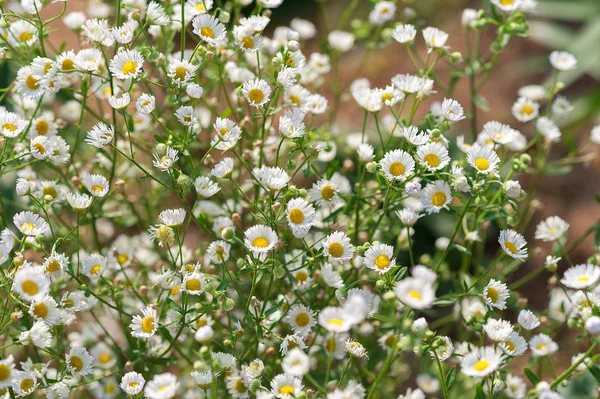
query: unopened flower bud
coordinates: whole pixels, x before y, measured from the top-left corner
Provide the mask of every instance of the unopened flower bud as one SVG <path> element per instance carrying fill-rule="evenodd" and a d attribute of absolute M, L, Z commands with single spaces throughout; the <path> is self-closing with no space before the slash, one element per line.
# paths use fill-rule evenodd
<path fill-rule="evenodd" d="M 235 236 L 235 232 L 233 228 L 229 227 L 225 227 L 222 231 L 221 233 L 221 237 L 225 240 L 228 241 L 232 240 Z"/>
<path fill-rule="evenodd" d="M 374 173 L 378 170 L 379 166 L 380 165 L 376 162 L 372 161 L 372 162 L 367 163 L 366 168 L 369 173 Z"/>

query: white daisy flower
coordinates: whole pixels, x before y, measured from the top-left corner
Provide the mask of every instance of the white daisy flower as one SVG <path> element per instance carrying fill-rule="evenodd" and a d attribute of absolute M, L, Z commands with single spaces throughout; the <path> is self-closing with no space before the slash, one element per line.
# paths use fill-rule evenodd
<path fill-rule="evenodd" d="M 547 142 L 559 142 L 562 134 L 558 126 L 550 119 L 546 117 L 542 116 L 537 119 L 536 123 L 536 127 L 538 131 L 542 134 Z"/>
<path fill-rule="evenodd" d="M 32 138 L 30 142 L 30 147 L 31 155 L 35 158 L 39 160 L 43 160 L 49 158 L 55 150 L 55 143 L 49 138 L 45 136 L 37 136 Z"/>
<path fill-rule="evenodd" d="M 548 335 L 544 334 L 539 334 L 531 338 L 529 342 L 529 346 L 534 356 L 545 356 L 553 353 L 558 350 L 558 344 L 551 339 Z"/>
<path fill-rule="evenodd" d="M 431 308 L 435 299 L 435 291 L 432 286 L 419 279 L 411 277 L 407 277 L 396 284 L 395 288 L 395 292 L 400 301 L 408 307 L 419 310 Z"/>
<path fill-rule="evenodd" d="M 124 80 L 138 77 L 143 67 L 144 59 L 140 53 L 136 50 L 132 49 L 133 50 L 124 50 L 119 52 L 111 59 L 109 68 L 113 75 L 118 79 Z"/>
<path fill-rule="evenodd" d="M 121 379 L 120 383 L 120 387 L 126 394 L 131 396 L 139 394 L 143 389 L 146 381 L 143 376 L 139 373 L 133 371 L 125 374 Z"/>
<path fill-rule="evenodd" d="M 194 182 L 194 186 L 198 194 L 204 198 L 208 198 L 212 196 L 221 190 L 220 186 L 216 183 L 212 181 L 207 177 L 203 176 L 199 176 Z"/>
<path fill-rule="evenodd" d="M 478 141 L 481 145 L 494 147 L 494 143 L 499 144 L 506 144 L 514 140 L 518 132 L 509 126 L 496 121 L 489 121 L 483 125 L 483 130 L 478 137 Z"/>
<path fill-rule="evenodd" d="M 13 222 L 19 231 L 26 236 L 34 236 L 43 235 L 50 231 L 49 226 L 45 219 L 38 215 L 30 211 L 24 211 L 17 214 L 13 217 Z"/>
<path fill-rule="evenodd" d="M 107 268 L 107 258 L 99 254 L 92 254 L 85 258 L 82 262 L 82 273 L 92 280 L 96 280 L 104 273 Z"/>
<path fill-rule="evenodd" d="M 524 97 L 519 97 L 519 99 L 513 104 L 512 109 L 512 113 L 515 118 L 521 122 L 527 122 L 532 120 L 536 118 L 539 114 L 539 103 L 536 102 Z"/>
<path fill-rule="evenodd" d="M 31 395 L 35 391 L 39 384 L 37 376 L 35 372 L 29 371 L 31 372 L 19 371 L 15 370 L 14 375 L 12 382 L 12 388 L 18 397 L 22 397 Z"/>
<path fill-rule="evenodd" d="M 226 28 L 218 19 L 208 14 L 200 14 L 202 15 L 195 16 L 192 21 L 193 29 L 193 33 L 199 36 L 201 40 L 214 47 L 226 40 Z"/>
<path fill-rule="evenodd" d="M 276 232 L 270 227 L 263 225 L 254 225 L 246 230 L 244 233 L 244 243 L 249 250 L 256 254 L 264 254 L 272 250 L 275 246 L 278 240 Z"/>
<path fill-rule="evenodd" d="M 465 119 L 464 111 L 462 105 L 456 101 L 457 100 L 445 98 L 442 103 L 441 108 L 441 113 L 443 117 L 447 120 L 452 122 L 456 122 Z"/>
<path fill-rule="evenodd" d="M 17 371 L 15 368 L 14 359 L 12 354 L 4 359 L 0 360 L 0 389 L 4 389 L 10 387 L 15 376 Z"/>
<path fill-rule="evenodd" d="M 488 147 L 483 147 L 477 144 L 471 147 L 467 153 L 467 160 L 472 167 L 478 171 L 478 173 L 487 174 L 495 172 L 500 161 L 500 159 L 494 150 Z"/>
<path fill-rule="evenodd" d="M 569 224 L 559 217 L 557 216 L 551 216 L 538 224 L 537 228 L 536 226 L 535 238 L 543 241 L 550 242 L 555 241 L 559 239 L 565 234 L 569 227 Z"/>
<path fill-rule="evenodd" d="M 336 200 L 339 189 L 333 182 L 327 179 L 322 179 L 313 184 L 310 190 L 311 199 L 319 205 L 331 205 Z"/>
<path fill-rule="evenodd" d="M 303 121 L 306 115 L 306 111 L 300 108 L 295 107 L 290 110 L 285 110 L 284 115 L 279 117 L 279 132 L 285 137 L 291 139 L 301 137 L 306 134 L 306 127 Z"/>
<path fill-rule="evenodd" d="M 142 316 L 136 315 L 132 318 L 132 321 L 128 327 L 132 330 L 131 335 L 136 338 L 142 338 L 146 339 L 151 337 L 155 334 L 158 329 L 158 315 L 155 309 L 151 307 L 147 307 L 141 310 Z"/>
<path fill-rule="evenodd" d="M 70 350 L 68 354 L 65 355 L 65 361 L 67 368 L 72 375 L 76 377 L 85 376 L 93 372 L 93 367 L 92 365 L 94 360 L 85 348 L 78 346 L 73 346 Z"/>
<path fill-rule="evenodd" d="M 4 137 L 11 138 L 17 137 L 20 133 L 21 134 L 28 125 L 27 121 L 24 120 L 14 113 L 5 111 L 0 113 L 0 132 Z"/>
<path fill-rule="evenodd" d="M 35 75 L 32 66 L 26 66 L 19 69 L 17 73 L 17 77 L 15 85 L 16 91 L 24 97 L 30 99 L 36 99 L 40 97 L 44 93 L 44 89 L 41 84 L 41 77 Z"/>
<path fill-rule="evenodd" d="M 343 232 L 337 231 L 328 235 L 322 243 L 324 254 L 332 264 L 340 264 L 348 261 L 353 258 L 355 250 L 349 237 Z"/>
<path fill-rule="evenodd" d="M 520 6 L 522 2 L 522 0 L 492 0 L 492 4 L 504 11 L 509 12 L 517 10 Z"/>
<path fill-rule="evenodd" d="M 329 306 L 324 308 L 320 313 L 319 311 L 318 320 L 319 324 L 326 330 L 333 333 L 343 333 L 349 331 L 352 325 L 348 319 L 346 312 L 343 308 Z"/>
<path fill-rule="evenodd" d="M 186 60 L 176 60 L 178 59 L 170 61 L 167 76 L 179 87 L 183 86 L 192 79 L 193 79 L 196 73 L 198 67 L 191 63 Z"/>
<path fill-rule="evenodd" d="M 131 99 L 129 93 L 124 93 L 119 97 L 112 95 L 110 95 L 107 100 L 108 100 L 109 105 L 113 108 L 117 110 L 122 110 L 126 108 L 129 104 Z"/>
<path fill-rule="evenodd" d="M 164 154 L 160 155 L 155 153 L 153 156 L 153 166 L 159 169 L 164 172 L 170 170 L 171 168 L 179 158 L 179 152 L 175 149 L 171 147 L 167 146 Z"/>
<path fill-rule="evenodd" d="M 461 371 L 466 375 L 474 377 L 485 377 L 499 368 L 501 364 L 501 357 L 495 349 L 491 347 L 482 347 L 484 348 L 479 348 L 463 357 L 461 364 Z"/>
<path fill-rule="evenodd" d="M 501 230 L 498 240 L 502 248 L 506 254 L 515 259 L 519 260 L 524 261 L 528 256 L 526 247 L 527 243 L 523 236 L 515 231 L 513 230 L 510 229 L 506 230 Z"/>
<path fill-rule="evenodd" d="M 303 335 L 311 331 L 312 327 L 316 326 L 315 313 L 311 309 L 301 304 L 296 304 L 290 308 L 288 312 L 287 319 L 288 323 L 294 331 L 296 333 Z"/>
<path fill-rule="evenodd" d="M 377 243 L 370 247 L 365 251 L 363 264 L 368 268 L 376 271 L 380 274 L 384 274 L 396 266 L 396 261 L 393 257 L 394 251 L 394 246 L 378 243 Z"/>
<path fill-rule="evenodd" d="M 109 190 L 109 185 L 108 181 L 104 176 L 97 174 L 89 175 L 84 177 L 83 182 L 84 185 L 91 195 L 95 197 L 105 197 Z"/>
<path fill-rule="evenodd" d="M 176 227 L 182 225 L 185 220 L 186 215 L 186 211 L 182 207 L 177 209 L 168 209 L 161 212 L 158 217 L 159 221 L 163 224 L 172 227 Z"/>
<path fill-rule="evenodd" d="M 505 283 L 503 283 L 492 278 L 483 291 L 483 298 L 488 307 L 492 308 L 496 308 L 502 310 L 506 309 L 506 300 L 510 297 L 510 293 Z"/>
<path fill-rule="evenodd" d="M 442 336 L 444 337 L 440 337 L 444 340 L 444 344 L 439 347 L 435 350 L 435 354 L 432 352 L 430 352 L 431 355 L 435 360 L 436 354 L 440 361 L 444 361 L 448 359 L 453 355 L 454 351 L 454 346 L 450 338 L 446 336 Z"/>
<path fill-rule="evenodd" d="M 382 170 L 388 180 L 393 181 L 401 181 L 405 180 L 413 174 L 415 165 L 414 160 L 411 155 L 404 151 L 400 150 L 394 150 L 386 153 L 380 162 Z"/>
<path fill-rule="evenodd" d="M 585 289 L 594 285 L 600 277 L 600 267 L 590 264 L 579 264 L 566 270 L 561 281 L 562 284 L 569 288 L 576 289 Z"/>
<path fill-rule="evenodd" d="M 382 25 L 389 21 L 393 20 L 396 10 L 396 5 L 390 1 L 381 1 L 376 4 L 372 11 L 369 14 L 369 21 L 374 25 Z"/>
<path fill-rule="evenodd" d="M 283 359 L 281 365 L 284 372 L 285 373 L 293 375 L 297 377 L 301 377 L 307 374 L 310 370 L 311 363 L 310 361 L 310 357 L 304 353 L 301 349 L 297 348 L 292 348 L 286 355 Z"/>
<path fill-rule="evenodd" d="M 428 214 L 437 213 L 442 209 L 447 209 L 447 206 L 451 203 L 452 199 L 450 186 L 445 182 L 441 180 L 438 180 L 428 184 L 420 193 L 420 200 L 425 210 Z"/>
<path fill-rule="evenodd" d="M 206 253 L 212 263 L 219 264 L 226 262 L 229 259 L 231 247 L 229 243 L 224 241 L 218 240 L 212 242 L 207 249 Z"/>
<path fill-rule="evenodd" d="M 97 148 L 101 148 L 108 144 L 112 142 L 114 137 L 114 126 L 105 124 L 100 122 L 95 125 L 87 132 L 87 136 L 85 142 Z"/>
<path fill-rule="evenodd" d="M 145 115 L 149 115 L 154 111 L 155 107 L 155 97 L 150 94 L 144 93 L 137 99 L 136 104 L 136 108 L 139 113 Z"/>
<path fill-rule="evenodd" d="M 534 313 L 529 310 L 520 310 L 518 317 L 518 322 L 520 326 L 527 330 L 532 330 L 536 328 L 540 325 L 540 321 Z"/>
<path fill-rule="evenodd" d="M 214 166 L 212 170 L 211 169 L 211 174 L 216 177 L 221 179 L 229 177 L 233 169 L 234 163 L 233 158 L 225 158 Z"/>
<path fill-rule="evenodd" d="M 269 101 L 271 93 L 271 89 L 267 83 L 263 80 L 259 78 L 245 82 L 242 86 L 242 93 L 247 100 L 252 106 L 257 107 L 261 107 Z"/>
<path fill-rule="evenodd" d="M 198 121 L 194 115 L 194 111 L 193 107 L 189 106 L 181 106 L 176 110 L 175 115 L 178 121 L 185 126 L 191 126 L 193 125 Z"/>
<path fill-rule="evenodd" d="M 450 163 L 450 158 L 448 155 L 448 150 L 441 144 L 436 142 L 432 142 L 424 145 L 417 148 L 417 156 L 421 164 L 430 171 L 434 171 L 442 169 Z"/>
<path fill-rule="evenodd" d="M 342 52 L 346 52 L 350 50 L 354 45 L 355 41 L 355 37 L 352 33 L 344 31 L 338 30 L 334 30 L 329 33 L 327 37 L 327 41 L 330 47 L 334 50 Z"/>
<path fill-rule="evenodd" d="M 577 60 L 574 55 L 568 52 L 562 51 L 553 51 L 549 57 L 550 62 L 554 68 L 560 71 L 566 71 L 575 69 L 577 66 Z"/>
<path fill-rule="evenodd" d="M 308 233 L 313 224 L 313 220 L 315 215 L 315 208 L 305 200 L 301 198 L 296 198 L 288 201 L 286 216 L 290 227 L 294 236 L 300 238 L 305 237 Z"/>
<path fill-rule="evenodd" d="M 399 132 L 410 144 L 416 147 L 421 146 L 429 142 L 430 138 L 430 134 L 425 131 L 419 131 L 419 128 L 414 126 L 409 126 L 407 127 L 402 127 Z"/>
<path fill-rule="evenodd" d="M 492 340 L 498 342 L 505 341 L 510 335 L 513 331 L 513 327 L 510 322 L 501 319 L 497 319 L 489 318 L 485 324 L 483 325 L 483 329 L 488 337 Z"/>
<path fill-rule="evenodd" d="M 86 194 L 74 193 L 71 192 L 66 195 L 67 201 L 74 211 L 78 212 L 82 212 L 90 206 L 94 198 Z"/>
<path fill-rule="evenodd" d="M 176 376 L 170 373 L 163 373 L 163 374 L 154 375 L 153 379 L 147 382 L 144 389 L 144 397 L 150 399 L 166 399 L 173 398 L 177 393 L 177 391 L 180 385 L 178 381 Z"/>
<path fill-rule="evenodd" d="M 57 302 L 49 295 L 47 294 L 42 297 L 34 300 L 30 303 L 29 314 L 36 320 L 42 320 L 51 326 L 59 324 L 61 321 L 61 316 L 59 311 Z"/>
<path fill-rule="evenodd" d="M 433 27 L 426 27 L 422 32 L 423 37 L 427 47 L 428 47 L 428 52 L 431 52 L 435 48 L 443 48 L 448 38 L 448 34 L 440 29 Z"/>
<path fill-rule="evenodd" d="M 194 273 L 189 273 L 184 276 L 181 286 L 181 291 L 186 292 L 190 295 L 199 295 L 204 292 L 206 284 L 206 280 L 204 274 L 196 272 L 192 272 Z"/>
<path fill-rule="evenodd" d="M 393 29 L 392 36 L 393 39 L 400 43 L 407 43 L 413 41 L 417 33 L 416 29 L 413 25 L 409 24 L 400 24 Z"/>
<path fill-rule="evenodd" d="M 275 398 L 282 399 L 289 399 L 300 396 L 303 386 L 300 378 L 290 374 L 279 374 L 272 379 L 271 384 L 271 391 Z M 267 0 L 269 1 L 274 1 L 272 0 Z M 266 0 L 261 0 L 264 1 L 268 1 Z"/>
<path fill-rule="evenodd" d="M 253 169 L 253 174 L 262 185 L 268 189 L 273 190 L 280 190 L 286 187 L 291 178 L 284 170 L 278 167 L 273 167 L 261 166 L 263 167 Z"/>

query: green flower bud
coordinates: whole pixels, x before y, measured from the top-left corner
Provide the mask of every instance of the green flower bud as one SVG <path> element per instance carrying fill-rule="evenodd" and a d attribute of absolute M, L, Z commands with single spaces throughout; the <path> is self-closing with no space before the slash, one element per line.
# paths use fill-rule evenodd
<path fill-rule="evenodd" d="M 279 264 L 273 269 L 273 271 L 275 278 L 280 279 L 284 277 L 285 275 L 285 270 L 283 266 Z"/>
<path fill-rule="evenodd" d="M 454 52 L 450 54 L 450 56 L 451 62 L 456 64 L 462 62 L 463 58 L 461 53 L 459 52 Z"/>
<path fill-rule="evenodd" d="M 366 168 L 369 173 L 375 173 L 379 168 L 379 164 L 376 162 L 372 161 L 372 162 L 367 163 Z"/>
<path fill-rule="evenodd" d="M 235 232 L 233 228 L 229 227 L 225 227 L 222 231 L 221 233 L 221 237 L 225 240 L 228 241 L 232 240 L 235 236 Z"/>

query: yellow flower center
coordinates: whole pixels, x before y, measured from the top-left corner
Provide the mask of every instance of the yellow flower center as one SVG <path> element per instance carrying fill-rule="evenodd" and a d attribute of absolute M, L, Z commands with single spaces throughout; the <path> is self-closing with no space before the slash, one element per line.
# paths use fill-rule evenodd
<path fill-rule="evenodd" d="M 131 75 L 135 73 L 138 67 L 136 62 L 132 61 L 128 61 L 124 63 L 122 67 L 122 73 L 125 75 Z"/>
<path fill-rule="evenodd" d="M 112 357 L 110 354 L 106 353 L 102 353 L 99 357 L 98 359 L 100 363 L 105 364 L 111 361 Z"/>
<path fill-rule="evenodd" d="M 321 195 L 324 200 L 327 201 L 331 200 L 334 196 L 335 195 L 335 191 L 332 186 L 328 185 L 325 185 L 321 190 Z"/>
<path fill-rule="evenodd" d="M 170 291 L 170 296 L 176 296 L 178 295 L 180 290 L 180 286 L 176 285 L 178 286 L 173 287 Z"/>
<path fill-rule="evenodd" d="M 433 168 L 437 167 L 440 163 L 441 161 L 439 157 L 436 154 L 430 153 L 424 156 L 424 160 L 427 164 L 429 167 Z"/>
<path fill-rule="evenodd" d="M 33 388 L 35 384 L 33 380 L 34 379 L 28 378 L 22 380 L 19 386 L 22 391 L 24 392 L 28 392 Z"/>
<path fill-rule="evenodd" d="M 245 37 L 241 39 L 243 49 L 252 49 L 254 46 L 254 42 L 252 38 L 250 37 Z"/>
<path fill-rule="evenodd" d="M 396 336 L 392 334 L 390 334 L 384 341 L 384 345 L 387 347 L 391 347 L 395 344 L 396 340 Z"/>
<path fill-rule="evenodd" d="M 403 175 L 405 172 L 405 167 L 402 163 L 398 162 L 394 162 L 390 165 L 389 170 L 390 174 L 391 174 L 396 177 L 399 176 Z"/>
<path fill-rule="evenodd" d="M 213 30 L 211 28 L 207 27 L 204 27 L 200 29 L 200 35 L 206 37 L 213 39 L 215 35 Z"/>
<path fill-rule="evenodd" d="M 120 265 L 122 265 L 128 261 L 129 260 L 129 256 L 126 254 L 119 254 L 117 257 L 117 259 Z"/>
<path fill-rule="evenodd" d="M 131 388 L 136 388 L 138 385 L 138 383 L 136 382 L 131 382 L 127 385 Z"/>
<path fill-rule="evenodd" d="M 65 70 L 70 70 L 74 69 L 74 64 L 73 60 L 69 59 L 65 59 L 62 63 L 62 69 Z"/>
<path fill-rule="evenodd" d="M 35 142 L 34 147 L 41 155 L 44 155 L 46 151 L 44 147 L 41 143 L 36 143 Z"/>
<path fill-rule="evenodd" d="M 537 346 L 537 350 L 541 351 L 545 349 L 546 345 L 545 343 L 542 343 Z"/>
<path fill-rule="evenodd" d="M 446 202 L 447 198 L 445 193 L 443 192 L 436 192 L 432 197 L 432 204 L 435 206 L 439 207 L 443 206 Z"/>
<path fill-rule="evenodd" d="M 19 35 L 19 39 L 20 43 L 24 43 L 32 39 L 33 38 L 33 34 L 30 32 L 23 32 Z"/>
<path fill-rule="evenodd" d="M 503 5 L 512 5 L 514 4 L 514 0 L 500 0 L 500 4 Z"/>
<path fill-rule="evenodd" d="M 199 319 L 196 324 L 197 328 L 199 328 L 207 325 L 208 324 L 207 320 L 203 319 Z"/>
<path fill-rule="evenodd" d="M 253 246 L 256 247 L 261 248 L 265 248 L 269 246 L 269 241 L 267 238 L 260 236 L 262 237 L 258 237 L 253 240 Z"/>
<path fill-rule="evenodd" d="M 53 186 L 46 186 L 42 191 L 44 196 L 51 196 L 52 198 L 56 198 L 58 194 L 56 190 Z"/>
<path fill-rule="evenodd" d="M 186 283 L 186 290 L 191 291 L 199 291 L 201 288 L 202 287 L 200 281 L 196 279 L 188 279 Z"/>
<path fill-rule="evenodd" d="M 521 110 L 521 114 L 530 115 L 534 112 L 534 108 L 529 105 L 525 105 Z M 512 2 L 511 3 L 512 5 Z"/>
<path fill-rule="evenodd" d="M 306 313 L 300 313 L 296 315 L 295 320 L 296 324 L 301 327 L 304 327 L 309 324 L 310 320 L 310 318 L 308 314 Z"/>
<path fill-rule="evenodd" d="M 291 221 L 295 224 L 299 224 L 303 222 L 305 217 L 304 218 L 304 213 L 299 209 L 292 209 L 290 212 L 289 216 Z"/>
<path fill-rule="evenodd" d="M 17 126 L 11 123 L 7 123 L 3 125 L 2 126 L 2 130 L 6 130 L 5 129 L 10 131 L 13 132 L 17 130 Z"/>
<path fill-rule="evenodd" d="M 155 321 L 153 317 L 146 317 L 142 320 L 141 327 L 142 331 L 146 333 L 150 333 L 154 331 L 155 323 Z"/>
<path fill-rule="evenodd" d="M 243 382 L 244 381 L 240 378 L 236 380 L 235 384 L 235 388 L 237 392 L 243 393 L 247 391 L 247 388 Z"/>
<path fill-rule="evenodd" d="M 9 367 L 3 364 L 0 364 L 0 381 L 5 381 L 10 375 L 10 371 Z"/>
<path fill-rule="evenodd" d="M 518 250 L 515 244 L 511 242 L 507 241 L 504 244 L 507 249 L 513 254 L 516 254 Z"/>
<path fill-rule="evenodd" d="M 296 273 L 295 277 L 298 281 L 303 282 L 305 282 L 307 280 L 308 276 L 308 274 L 304 272 L 300 271 L 301 272 Z"/>
<path fill-rule="evenodd" d="M 389 92 L 384 92 L 381 97 L 382 102 L 391 101 L 393 98 L 392 94 L 388 93 Z"/>
<path fill-rule="evenodd" d="M 512 352 L 515 351 L 516 347 L 513 343 L 509 341 L 505 341 L 504 344 L 504 345 L 508 351 Z"/>
<path fill-rule="evenodd" d="M 487 297 L 493 302 L 491 303 L 495 303 L 498 301 L 499 295 L 498 291 L 497 289 L 493 287 L 489 287 L 487 291 Z"/>
<path fill-rule="evenodd" d="M 474 163 L 477 169 L 481 171 L 486 170 L 489 168 L 490 164 L 488 160 L 484 158 L 477 158 Z"/>
<path fill-rule="evenodd" d="M 39 135 L 45 135 L 48 131 L 49 130 L 49 126 L 47 122 L 43 120 L 41 120 L 37 122 L 35 126 L 37 131 Z"/>
<path fill-rule="evenodd" d="M 485 370 L 489 367 L 490 363 L 487 361 L 483 360 L 479 360 L 474 366 L 474 369 L 477 371 L 481 372 Z"/>
<path fill-rule="evenodd" d="M 90 270 L 90 274 L 92 275 L 96 275 L 100 273 L 101 269 L 101 265 L 99 264 L 95 264 Z"/>
<path fill-rule="evenodd" d="M 39 84 L 37 79 L 32 75 L 31 75 L 29 76 L 28 76 L 25 83 L 30 90 L 36 90 L 39 88 Z"/>
<path fill-rule="evenodd" d="M 33 311 L 34 315 L 38 317 L 43 319 L 44 318 L 48 315 L 48 308 L 45 303 L 41 302 L 39 302 L 33 306 Z"/>
<path fill-rule="evenodd" d="M 295 393 L 295 391 L 293 387 L 289 385 L 283 385 L 283 386 L 279 388 L 279 393 L 285 395 L 294 395 Z"/>
<path fill-rule="evenodd" d="M 381 270 L 383 270 L 389 267 L 390 265 L 390 257 L 384 254 L 380 254 L 382 255 L 377 256 L 374 262 L 377 267 Z"/>
<path fill-rule="evenodd" d="M 343 247 L 340 243 L 336 242 L 329 244 L 328 249 L 329 255 L 333 257 L 338 258 L 342 256 L 344 252 L 344 248 Z"/>
<path fill-rule="evenodd" d="M 422 299 L 422 297 L 421 293 L 415 290 L 409 290 L 408 293 L 409 296 L 415 299 L 420 300 Z"/>
<path fill-rule="evenodd" d="M 77 372 L 81 371 L 83 367 L 83 361 L 80 357 L 76 356 L 71 356 L 69 360 L 69 365 Z"/>
<path fill-rule="evenodd" d="M 292 94 L 292 95 L 289 96 L 289 100 L 294 104 L 298 106 L 302 103 L 301 102 L 298 96 Z"/>
<path fill-rule="evenodd" d="M 257 88 L 252 88 L 254 89 L 249 90 L 248 95 L 249 100 L 255 104 L 259 104 L 263 101 L 265 96 L 264 95 L 263 91 Z"/>
<path fill-rule="evenodd" d="M 180 81 L 184 81 L 188 72 L 186 68 L 182 66 L 178 66 L 175 71 L 175 78 Z"/>
<path fill-rule="evenodd" d="M 101 193 L 103 191 L 103 187 L 99 185 L 92 185 L 91 190 L 92 191 L 97 193 Z"/>
<path fill-rule="evenodd" d="M 115 390 L 115 386 L 114 384 L 110 384 L 105 387 L 105 392 L 111 394 L 109 393 L 113 393 Z"/>
<path fill-rule="evenodd" d="M 344 322 L 342 320 L 335 318 L 328 320 L 328 324 L 331 325 L 339 326 L 340 327 L 344 326 Z"/>
<path fill-rule="evenodd" d="M 200 4 L 197 4 L 195 8 L 196 8 L 197 11 L 204 11 L 205 9 L 204 5 L 202 3 L 198 3 Z"/>
<path fill-rule="evenodd" d="M 25 280 L 22 284 L 21 288 L 22 288 L 23 292 L 24 292 L 29 295 L 32 296 L 36 295 L 39 291 L 39 289 L 38 285 L 35 281 L 31 280 Z"/>

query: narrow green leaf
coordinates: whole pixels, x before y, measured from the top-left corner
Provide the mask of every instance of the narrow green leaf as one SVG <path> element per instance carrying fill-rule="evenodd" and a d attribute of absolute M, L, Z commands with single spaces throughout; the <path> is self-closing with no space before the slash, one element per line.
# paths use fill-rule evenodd
<path fill-rule="evenodd" d="M 600 383 L 600 368 L 593 366 L 588 368 L 589 371 L 595 379 Z"/>
<path fill-rule="evenodd" d="M 446 385 L 448 390 L 450 389 L 455 380 L 457 371 L 456 366 L 456 365 L 451 368 L 446 376 Z"/>
<path fill-rule="evenodd" d="M 524 368 L 524 371 L 527 377 L 531 383 L 535 386 L 540 382 L 540 380 L 535 373 L 528 368 Z"/>
<path fill-rule="evenodd" d="M 486 399 L 486 396 L 483 390 L 482 385 L 481 383 L 478 383 L 476 387 L 476 392 L 475 399 Z"/>

